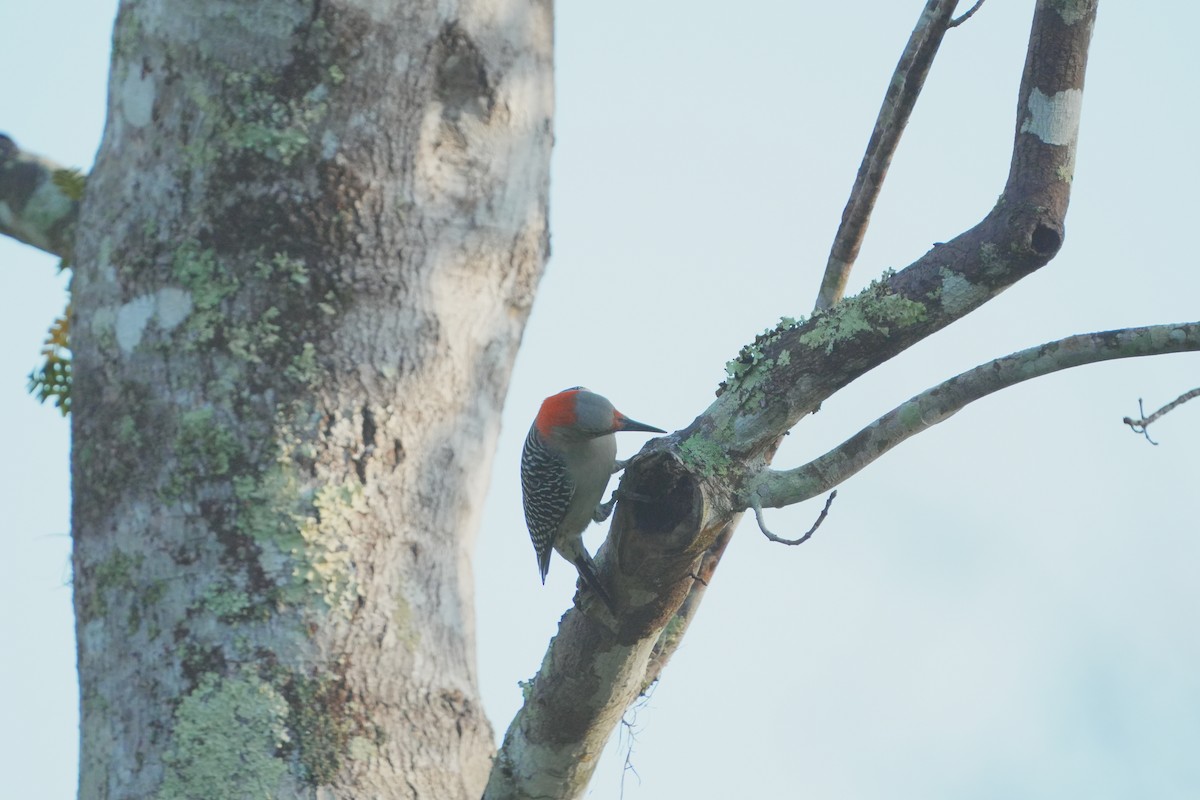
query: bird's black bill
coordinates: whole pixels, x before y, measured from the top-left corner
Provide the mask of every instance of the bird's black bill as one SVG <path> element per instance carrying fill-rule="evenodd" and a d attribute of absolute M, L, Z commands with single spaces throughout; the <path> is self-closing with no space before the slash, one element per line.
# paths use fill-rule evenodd
<path fill-rule="evenodd" d="M 666 433 L 666 431 L 656 427 L 627 418 L 622 418 L 619 431 L 632 431 L 658 433 Z"/>

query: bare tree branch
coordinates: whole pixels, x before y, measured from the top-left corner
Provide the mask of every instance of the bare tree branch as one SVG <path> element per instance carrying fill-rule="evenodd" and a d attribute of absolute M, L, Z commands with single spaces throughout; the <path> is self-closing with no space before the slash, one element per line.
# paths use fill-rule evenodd
<path fill-rule="evenodd" d="M 964 23 L 972 17 L 981 7 L 984 4 L 985 0 L 977 0 L 977 2 L 965 13 L 951 21 L 947 27 L 952 28 L 956 27 Z"/>
<path fill-rule="evenodd" d="M 979 225 L 946 245 L 940 245 L 890 280 L 891 286 L 908 287 L 931 285 L 944 289 L 943 300 L 949 299 L 948 313 L 966 313 L 977 306 L 960 304 L 968 299 L 966 262 L 972 252 L 989 265 L 980 271 L 995 278 L 1009 270 L 1033 270 L 1050 260 L 1061 244 L 1062 222 L 1069 197 L 1079 110 L 1077 93 L 1082 91 L 1090 34 L 1095 21 L 1096 3 L 1092 0 L 1066 17 L 1051 4 L 1039 2 L 1034 19 L 1020 92 L 1014 148 L 1009 179 L 996 210 Z M 810 382 L 813 390 L 786 414 L 788 427 L 844 384 L 818 392 L 815 386 L 848 362 L 822 363 L 816 359 L 798 365 L 791 359 L 804 349 L 795 347 L 796 339 L 815 338 L 823 320 L 832 339 L 863 326 L 871 293 L 865 291 L 857 299 L 864 313 L 848 309 L 816 317 L 785 345 L 776 339 L 788 325 L 758 339 L 728 366 L 741 374 L 730 383 L 741 383 L 751 415 L 759 397 L 770 396 L 778 419 L 781 394 L 788 394 L 787 384 L 781 388 L 774 373 L 785 360 L 795 389 Z M 717 414 L 716 405 L 673 439 L 699 458 L 701 468 L 716 472 L 729 469 L 729 457 L 739 455 L 735 448 L 723 448 L 706 438 L 722 430 L 751 435 L 756 429 L 744 416 L 727 419 Z M 646 673 L 655 677 L 669 660 L 700 603 L 706 587 L 694 582 L 688 595 L 658 641 Z M 714 537 L 714 544 L 701 557 L 701 574 L 710 580 L 740 518 L 736 503 Z M 1054 98 L 1075 98 L 1074 105 L 1064 102 L 1057 126 L 1044 125 L 1047 109 L 1038 101 L 1048 89 Z M 1015 215 L 993 241 L 983 236 L 989 222 L 1006 208 L 1012 213 L 1019 209 L 1024 222 L 1018 223 Z M 865 341 L 854 345 L 854 333 L 828 345 L 830 352 L 858 354 L 872 349 Z M 1016 265 L 1007 257 L 1030 249 L 1038 254 L 1030 264 Z M 778 437 L 769 440 L 757 456 L 768 463 Z M 1047 210 L 1051 202 L 1056 210 L 1039 218 L 1023 216 L 1031 210 Z M 900 350 L 908 346 L 896 340 L 885 343 Z M 1056 87 L 1065 87 L 1076 94 L 1059 95 Z M 1017 280 L 1023 273 L 1002 280 Z"/>
<path fill-rule="evenodd" d="M 970 403 L 1009 386 L 1061 370 L 1102 361 L 1200 350 L 1200 322 L 1160 325 L 1078 335 L 1033 347 L 973 368 L 911 398 L 829 452 L 796 469 L 784 471 L 765 470 L 749 490 L 747 502 L 751 507 L 782 507 L 810 499 L 838 485 L 905 440 L 947 419 Z M 1187 394 L 1146 421 L 1150 421 L 1186 399 Z M 1200 388 L 1189 395 L 1200 395 Z"/>
<path fill-rule="evenodd" d="M 0 233 L 65 259 L 69 258 L 82 188 L 82 176 L 77 172 L 35 155 L 21 151 L 10 137 L 0 133 Z"/>
<path fill-rule="evenodd" d="M 842 298 L 850 272 L 858 255 L 877 198 L 894 154 L 957 4 L 957 0 L 928 0 L 893 73 L 831 249 L 815 306 L 817 311 L 831 307 Z"/>
<path fill-rule="evenodd" d="M 1159 444 L 1149 437 L 1147 429 L 1149 425 L 1178 406 L 1200 395 L 1200 387 L 1185 393 L 1147 417 L 1142 406 L 1142 400 L 1139 398 L 1139 413 L 1141 417 L 1136 420 L 1127 417 L 1123 418 L 1123 423 L 1127 425 L 1136 433 L 1142 434 L 1153 445 Z"/>
<path fill-rule="evenodd" d="M 1080 0 L 1065 14 L 1054 0 L 1038 0 L 1021 87 L 1010 175 L 997 206 L 977 226 L 933 249 L 914 264 L 804 322 L 786 321 L 745 349 L 729 366 L 730 377 L 715 402 L 686 429 L 653 441 L 627 466 L 609 537 L 597 555 L 598 569 L 621 611 L 615 619 L 591 605 L 585 592 L 580 605 L 567 611 L 523 706 L 507 730 L 485 793 L 487 799 L 535 797 L 580 797 L 608 738 L 625 710 L 673 653 L 705 590 L 697 575 L 708 581 L 746 505 L 738 503 L 750 483 L 770 461 L 785 433 L 824 400 L 856 378 L 985 303 L 1008 286 L 1049 262 L 1062 245 L 1088 49 L 1096 11 L 1094 0 Z"/>

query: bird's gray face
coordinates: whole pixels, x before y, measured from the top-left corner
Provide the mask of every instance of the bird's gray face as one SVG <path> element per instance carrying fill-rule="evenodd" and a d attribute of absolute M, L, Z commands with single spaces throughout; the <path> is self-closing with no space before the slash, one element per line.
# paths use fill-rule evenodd
<path fill-rule="evenodd" d="M 613 433 L 615 429 L 615 418 L 617 413 L 614 407 L 605 397 L 586 390 L 580 390 L 576 396 L 575 408 L 576 424 L 579 430 L 587 435 L 594 437 Z"/>

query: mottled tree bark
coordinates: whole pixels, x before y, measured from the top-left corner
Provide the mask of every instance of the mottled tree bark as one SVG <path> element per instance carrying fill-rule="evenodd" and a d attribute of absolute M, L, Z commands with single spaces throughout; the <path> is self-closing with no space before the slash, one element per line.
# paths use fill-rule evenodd
<path fill-rule="evenodd" d="M 308 3 L 123 2 L 116 25 L 107 127 L 79 217 L 74 285 L 73 488 L 74 582 L 82 704 L 81 798 L 368 797 L 479 797 L 489 769 L 494 740 L 477 698 L 471 557 L 510 370 L 547 253 L 547 193 L 552 111 L 552 14 L 549 2 L 447 3 L 338 0 Z"/>

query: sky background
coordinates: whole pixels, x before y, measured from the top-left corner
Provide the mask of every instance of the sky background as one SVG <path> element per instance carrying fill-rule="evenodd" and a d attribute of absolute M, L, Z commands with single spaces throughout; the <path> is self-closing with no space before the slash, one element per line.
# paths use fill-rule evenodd
<path fill-rule="evenodd" d="M 1149 411 L 1200 384 L 1200 354 L 1093 365 L 1030 382 L 981 401 L 888 454 L 842 486 L 825 526 L 799 549 L 768 543 L 747 520 L 734 538 L 688 636 L 650 698 L 638 708 L 624 798 L 812 797 L 817 798 L 1195 798 L 1200 791 L 1200 465 L 1200 405 L 1185 406 L 1154 426 L 1155 448 L 1120 424 L 1144 396 Z M 557 113 L 551 213 L 553 254 L 516 365 L 477 552 L 479 663 L 483 700 L 499 738 L 574 592 L 573 573 L 557 560 L 543 588 L 521 516 L 517 464 L 524 434 L 541 398 L 569 385 L 588 384 L 632 417 L 672 430 L 686 425 L 709 404 L 726 360 L 763 328 L 810 311 L 829 246 L 891 72 L 923 4 L 921 0 L 831 3 L 608 0 L 558 4 Z M 1196 149 L 1200 6 L 1104 2 L 1092 45 L 1073 195 L 1064 249 L 1051 264 L 967 318 L 850 385 L 794 430 L 775 461 L 788 468 L 821 454 L 914 393 L 997 356 L 1073 333 L 1198 318 L 1200 286 L 1191 237 L 1200 214 Z M 4 238 L 0 246 L 0 412 L 6 423 L 0 479 L 4 557 L 0 567 L 0 768 L 9 797 L 74 797 L 77 723 L 69 560 L 68 423 L 24 391 L 44 334 L 66 299 L 55 259 Z M 1004 187 L 1032 0 L 993 0 L 946 39 L 884 188 L 850 291 L 978 222 Z M 87 169 L 103 128 L 112 0 L 2 0 L 0 25 L 0 128 L 26 149 Z M 618 797 L 630 740 L 615 734 L 588 796 Z M 766 513 L 775 532 L 798 536 L 817 516 L 820 501 Z M 646 437 L 626 434 L 621 456 L 632 454 Z"/>

